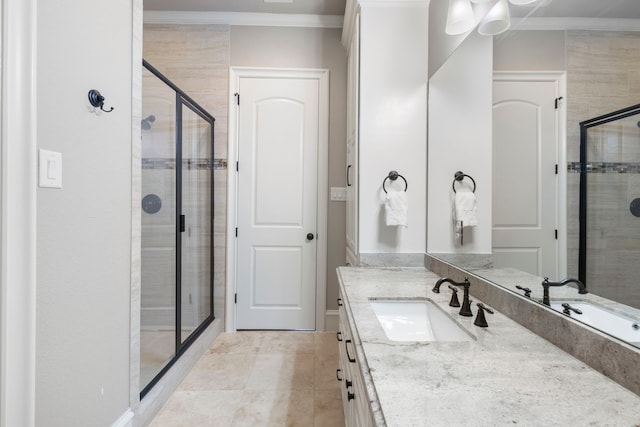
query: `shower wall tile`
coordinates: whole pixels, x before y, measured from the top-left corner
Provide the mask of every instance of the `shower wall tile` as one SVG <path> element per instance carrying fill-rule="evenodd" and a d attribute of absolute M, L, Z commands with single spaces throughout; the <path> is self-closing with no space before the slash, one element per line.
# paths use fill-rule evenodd
<path fill-rule="evenodd" d="M 566 47 L 567 51 L 567 159 L 569 163 L 568 184 L 568 275 L 577 277 L 578 261 L 578 240 L 579 232 L 578 213 L 579 191 L 579 174 L 571 170 L 571 162 L 579 162 L 580 137 L 579 122 L 638 103 L 640 96 L 640 33 L 633 32 L 583 31 L 567 31 Z M 637 142 L 637 132 L 636 143 L 612 146 L 610 141 L 603 139 L 594 146 L 589 146 L 589 156 L 602 155 L 594 161 L 620 162 L 640 162 L 634 151 L 640 156 L 640 146 Z M 615 215 L 625 209 L 620 206 L 612 206 L 616 203 L 608 195 L 609 191 L 617 194 L 618 190 L 601 182 L 596 190 L 602 202 L 593 214 L 598 215 Z M 623 220 L 613 220 L 621 234 L 628 232 L 629 225 Z M 620 147 L 625 156 L 619 156 Z M 613 263 L 616 258 L 606 257 Z M 617 268 L 612 268 L 609 273 L 613 274 Z M 596 174 L 589 174 L 589 181 Z M 619 264 L 618 269 L 624 268 Z M 605 268 L 598 271 L 609 270 Z"/>
<path fill-rule="evenodd" d="M 227 158 L 227 141 L 229 45 L 229 27 L 225 25 L 169 25 L 147 24 L 144 28 L 144 58 L 183 90 L 216 119 L 214 137 L 216 142 L 214 152 L 215 158 Z"/>
<path fill-rule="evenodd" d="M 215 118 L 214 135 L 214 162 L 212 166 L 214 171 L 214 205 L 213 210 L 214 230 L 214 314 L 217 319 L 224 319 L 224 310 L 226 287 L 226 254 L 227 146 L 229 67 L 229 27 L 225 25 L 169 25 L 147 24 L 144 28 L 144 58 L 172 81 Z M 192 238 L 190 244 L 197 247 L 208 243 L 208 238 L 202 239 L 207 230 L 192 230 Z M 196 197 L 185 204 L 198 217 L 210 215 L 207 209 L 203 210 L 198 206 Z M 209 191 L 207 186 L 208 178 L 205 174 L 198 174 L 198 185 L 205 191 Z"/>
<path fill-rule="evenodd" d="M 140 321 L 141 291 L 141 211 L 140 201 L 142 197 L 141 190 L 141 131 L 137 124 L 142 118 L 140 112 L 142 108 L 142 77 L 140 72 L 132 72 L 132 136 L 131 141 L 132 167 L 131 171 L 132 181 L 132 198 L 131 267 L 130 308 L 131 306 L 130 323 L 131 338 L 130 347 L 130 373 L 129 404 L 131 408 L 137 408 L 139 401 L 141 362 L 140 358 L 141 348 L 141 325 Z M 142 35 L 143 9 L 142 0 L 132 0 L 132 57 L 133 63 L 139 63 L 142 56 Z"/>

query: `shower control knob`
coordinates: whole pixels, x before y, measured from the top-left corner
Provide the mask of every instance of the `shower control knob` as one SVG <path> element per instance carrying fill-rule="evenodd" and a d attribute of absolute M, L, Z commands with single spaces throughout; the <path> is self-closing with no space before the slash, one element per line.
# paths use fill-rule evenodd
<path fill-rule="evenodd" d="M 306 235 L 306 239 L 309 241 L 312 241 L 314 239 L 314 235 L 313 233 L 309 233 Z"/>

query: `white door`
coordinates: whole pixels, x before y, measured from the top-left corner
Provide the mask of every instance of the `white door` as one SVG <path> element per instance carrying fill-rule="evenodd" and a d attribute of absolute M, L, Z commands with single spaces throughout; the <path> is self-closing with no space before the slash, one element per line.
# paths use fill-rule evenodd
<path fill-rule="evenodd" d="M 557 108 L 558 86 L 556 81 L 542 81 L 494 80 L 493 101 L 493 205 L 492 243 L 495 267 L 512 267 L 538 276 L 556 278 L 558 273 L 557 250 L 557 166 L 559 137 Z"/>
<path fill-rule="evenodd" d="M 238 208 L 236 329 L 315 329 L 316 279 L 318 163 L 320 89 L 318 80 L 292 77 L 242 77 L 239 81 L 240 103 L 238 117 Z"/>

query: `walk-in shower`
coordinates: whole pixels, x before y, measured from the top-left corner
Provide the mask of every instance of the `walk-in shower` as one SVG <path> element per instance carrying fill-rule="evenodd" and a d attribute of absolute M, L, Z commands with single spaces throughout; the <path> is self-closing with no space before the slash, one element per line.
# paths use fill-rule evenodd
<path fill-rule="evenodd" d="M 144 60 L 143 67 L 142 122 L 142 194 L 141 331 L 140 366 L 141 396 L 145 395 L 196 338 L 213 320 L 213 136 L 214 118 L 151 65 Z"/>
<path fill-rule="evenodd" d="M 640 103 L 580 123 L 581 136 L 580 153 L 580 198 L 579 277 L 591 292 L 640 309 L 640 294 L 637 283 L 640 278 L 640 127 Z"/>

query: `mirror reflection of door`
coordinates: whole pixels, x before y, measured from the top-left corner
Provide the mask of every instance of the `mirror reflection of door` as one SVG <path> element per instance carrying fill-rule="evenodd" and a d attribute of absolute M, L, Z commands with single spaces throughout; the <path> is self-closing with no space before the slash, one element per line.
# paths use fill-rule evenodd
<path fill-rule="evenodd" d="M 555 99 L 560 96 L 557 81 L 515 74 L 509 75 L 500 73 L 494 79 L 493 112 L 493 192 L 492 249 L 495 267 L 512 267 L 538 276 L 556 278 L 559 272 L 557 231 L 558 225 L 558 177 L 557 172 L 559 139 L 558 116 Z"/>

